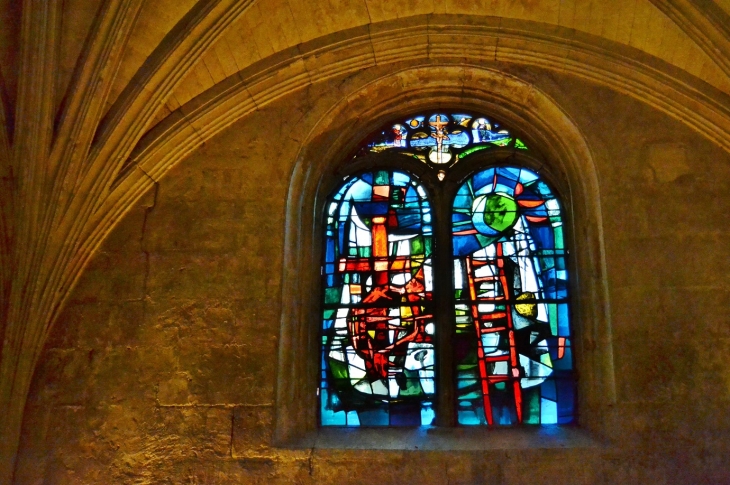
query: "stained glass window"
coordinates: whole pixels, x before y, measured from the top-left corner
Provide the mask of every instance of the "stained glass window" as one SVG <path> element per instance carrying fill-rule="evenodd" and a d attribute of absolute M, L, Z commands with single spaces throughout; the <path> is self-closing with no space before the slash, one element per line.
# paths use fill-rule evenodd
<path fill-rule="evenodd" d="M 394 152 L 410 156 L 433 166 L 443 172 L 467 156 L 486 149 L 497 147 L 513 147 L 520 150 L 528 149 L 523 141 L 515 137 L 499 123 L 485 116 L 465 113 L 447 112 L 439 112 L 428 115 L 420 115 L 412 116 L 384 126 L 361 144 L 355 156 L 361 156 L 373 153 Z"/>
<path fill-rule="evenodd" d="M 359 145 L 354 157 L 386 157 L 388 169 L 373 169 L 346 177 L 327 199 L 324 220 L 319 408 L 320 426 L 414 426 L 435 424 L 439 396 L 452 395 L 456 405 L 438 407 L 444 421 L 464 426 L 493 426 L 527 424 L 564 424 L 574 422 L 576 397 L 570 332 L 567 257 L 561 204 L 546 182 L 534 171 L 517 165 L 488 167 L 490 157 L 474 158 L 473 153 L 503 150 L 512 155 L 529 150 L 524 142 L 489 116 L 452 111 L 415 114 L 384 125 Z M 435 367 L 437 338 L 445 362 L 453 362 L 452 379 L 442 379 L 454 389 L 443 389 Z M 433 224 L 433 212 L 445 215 L 440 227 Z M 434 278 L 433 261 L 440 262 L 439 279 Z M 389 154 L 406 155 L 427 165 L 409 161 Z M 405 170 L 404 164 L 412 167 L 420 178 Z M 471 164 L 454 172 L 455 164 Z"/>
<path fill-rule="evenodd" d="M 433 285 L 431 208 L 424 188 L 408 174 L 397 171 L 373 171 L 349 178 L 328 202 L 323 274 L 324 292 L 320 394 L 321 404 L 320 421 L 323 426 L 387 426 L 431 424 L 435 416 L 433 401 L 435 391 L 432 296 Z"/>
<path fill-rule="evenodd" d="M 457 405 L 458 423 L 464 425 L 508 425 L 518 423 L 544 424 L 567 423 L 573 421 L 575 400 L 570 334 L 566 256 L 560 204 L 546 184 L 536 173 L 525 168 L 495 167 L 476 173 L 460 187 L 454 201 L 452 214 L 455 302 L 455 325 L 454 358 L 457 368 Z"/>

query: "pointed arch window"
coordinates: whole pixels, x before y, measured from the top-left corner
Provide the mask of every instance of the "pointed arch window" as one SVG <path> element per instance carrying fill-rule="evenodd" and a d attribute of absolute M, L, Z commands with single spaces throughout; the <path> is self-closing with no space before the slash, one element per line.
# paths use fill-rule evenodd
<path fill-rule="evenodd" d="M 322 307 L 320 333 L 319 425 L 324 426 L 368 426 L 565 424 L 574 421 L 576 400 L 569 315 L 568 254 L 565 244 L 563 208 L 557 196 L 526 156 L 514 156 L 528 151 L 526 144 L 486 116 L 447 112 L 411 116 L 385 126 L 361 144 L 337 187 L 333 188 L 323 213 Z"/>

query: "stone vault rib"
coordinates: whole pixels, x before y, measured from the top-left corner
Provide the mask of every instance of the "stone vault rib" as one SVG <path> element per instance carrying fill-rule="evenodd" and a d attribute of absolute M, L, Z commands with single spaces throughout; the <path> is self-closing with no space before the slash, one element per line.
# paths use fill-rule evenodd
<path fill-rule="evenodd" d="M 58 64 L 60 0 L 26 0 L 23 6 L 23 26 L 21 32 L 21 62 L 16 129 L 18 133 L 13 148 L 14 164 L 19 170 L 14 198 L 24 204 L 14 204 L 14 227 L 20 229 L 10 254 L 13 272 L 0 365 L 0 394 L 4 411 L 0 419 L 0 483 L 11 483 L 25 400 L 37 359 L 52 325 L 89 255 L 84 254 L 84 231 L 98 201 L 118 171 L 119 151 L 131 150 L 159 105 L 202 54 L 250 4 L 252 0 L 199 1 L 148 60 L 104 122 L 101 112 L 142 0 L 108 0 L 100 8 L 69 88 L 68 99 L 56 131 L 54 107 L 55 70 Z M 3 202 L 3 215 L 7 214 L 10 203 Z"/>

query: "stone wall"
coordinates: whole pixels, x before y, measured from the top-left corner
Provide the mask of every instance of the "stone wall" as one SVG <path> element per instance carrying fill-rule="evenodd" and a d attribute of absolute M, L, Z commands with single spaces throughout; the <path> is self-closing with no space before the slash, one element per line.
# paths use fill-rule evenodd
<path fill-rule="evenodd" d="M 293 94 L 231 126 L 174 169 L 127 216 L 101 248 L 76 289 L 45 348 L 27 404 L 16 483 L 122 483 L 449 483 L 453 484 L 574 483 L 730 483 L 723 461 L 730 448 L 730 375 L 726 363 L 730 342 L 727 302 L 730 291 L 730 259 L 725 238 L 730 236 L 730 156 L 686 127 L 628 97 L 575 79 L 534 71 L 520 73 L 550 95 L 578 125 L 596 159 L 604 224 L 617 398 L 614 411 L 615 433 L 598 447 L 480 451 L 286 450 L 272 445 L 280 316 L 284 218 L 291 173 L 301 142 L 325 110 L 326 84 Z M 300 305 L 318 305 L 317 294 Z"/>

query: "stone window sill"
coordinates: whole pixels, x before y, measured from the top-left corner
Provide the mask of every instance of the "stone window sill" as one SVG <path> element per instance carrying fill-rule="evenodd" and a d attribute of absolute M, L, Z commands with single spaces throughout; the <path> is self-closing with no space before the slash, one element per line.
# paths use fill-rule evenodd
<path fill-rule="evenodd" d="M 542 426 L 498 429 L 421 427 L 413 428 L 320 428 L 301 439 L 288 445 L 289 448 L 353 449 L 450 451 L 473 451 L 498 449 L 593 448 L 605 447 L 605 443 L 586 431 L 574 426 Z"/>

